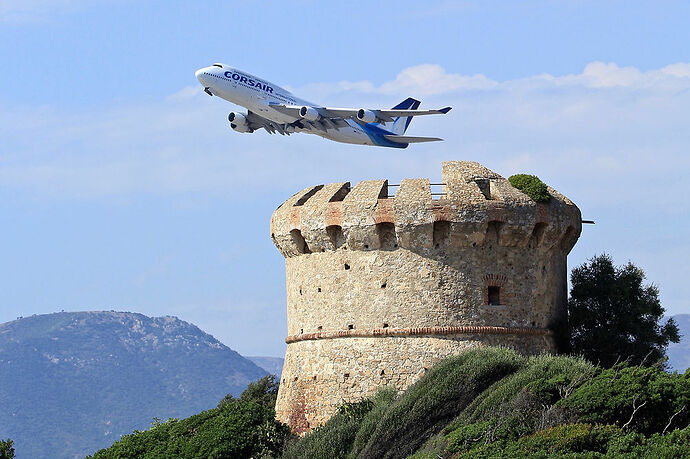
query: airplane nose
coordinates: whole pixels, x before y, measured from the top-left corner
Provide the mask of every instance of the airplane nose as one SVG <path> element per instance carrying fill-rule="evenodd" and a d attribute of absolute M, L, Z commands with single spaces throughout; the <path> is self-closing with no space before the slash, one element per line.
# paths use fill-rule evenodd
<path fill-rule="evenodd" d="M 201 80 L 204 78 L 203 75 L 205 68 L 204 68 L 197 70 L 195 73 L 196 78 L 198 79 L 200 83 L 204 84 L 205 83 Z"/>

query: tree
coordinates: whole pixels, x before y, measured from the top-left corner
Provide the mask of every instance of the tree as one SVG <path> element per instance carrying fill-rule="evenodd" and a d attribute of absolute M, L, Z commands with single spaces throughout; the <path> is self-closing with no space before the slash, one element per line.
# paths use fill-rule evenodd
<path fill-rule="evenodd" d="M 15 451 L 13 445 L 13 441 L 9 438 L 6 440 L 0 440 L 0 459 L 13 459 L 15 456 Z"/>
<path fill-rule="evenodd" d="M 641 362 L 654 363 L 664 358 L 666 346 L 671 342 L 679 342 L 679 330 L 672 318 L 662 326 L 659 322 L 665 310 L 658 299 L 659 290 L 654 284 L 642 285 L 645 277 L 644 271 L 631 263 L 620 267 L 614 266 L 611 257 L 605 254 L 594 257 L 572 271 L 571 276 L 572 286 L 568 303 L 571 352 L 582 355 L 593 362 L 609 368 L 619 360 L 627 360 L 634 365 Z"/>

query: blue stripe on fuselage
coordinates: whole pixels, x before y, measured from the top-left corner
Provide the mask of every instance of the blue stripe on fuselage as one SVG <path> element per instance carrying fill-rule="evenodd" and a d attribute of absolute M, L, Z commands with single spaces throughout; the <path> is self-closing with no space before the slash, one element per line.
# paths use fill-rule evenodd
<path fill-rule="evenodd" d="M 410 144 L 404 143 L 399 143 L 393 142 L 385 138 L 384 135 L 394 135 L 390 132 L 381 128 L 374 123 L 368 124 L 357 122 L 357 123 L 363 131 L 370 139 L 375 145 L 396 148 L 406 148 Z"/>

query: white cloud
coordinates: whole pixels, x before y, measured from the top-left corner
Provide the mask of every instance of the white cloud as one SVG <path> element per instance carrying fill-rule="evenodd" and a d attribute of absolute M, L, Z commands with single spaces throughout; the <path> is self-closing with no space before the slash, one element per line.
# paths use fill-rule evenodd
<path fill-rule="evenodd" d="M 665 67 L 661 69 L 662 73 L 670 75 L 681 78 L 690 78 L 690 64 L 686 63 L 675 63 L 677 64 L 672 64 Z"/>
<path fill-rule="evenodd" d="M 398 95 L 413 94 L 419 97 L 464 93 L 483 90 L 510 91 L 543 90 L 567 86 L 585 88 L 617 88 L 667 90 L 681 89 L 690 87 L 690 63 L 676 63 L 665 67 L 644 72 L 634 67 L 620 67 L 616 64 L 596 61 L 586 65 L 582 73 L 557 77 L 549 74 L 539 74 L 531 77 L 501 82 L 489 78 L 482 74 L 468 75 L 448 73 L 438 64 L 423 64 L 403 69 L 394 80 L 386 82 L 378 86 L 368 81 L 311 84 L 297 90 L 311 92 L 319 96 L 326 96 L 352 92 L 370 94 Z"/>
<path fill-rule="evenodd" d="M 392 81 L 385 83 L 379 88 L 384 94 L 400 94 L 408 92 L 412 92 L 420 97 L 445 93 L 465 90 L 488 89 L 497 87 L 498 83 L 489 79 L 483 75 L 466 76 L 459 74 L 447 74 L 440 65 L 425 64 L 405 69 Z"/>

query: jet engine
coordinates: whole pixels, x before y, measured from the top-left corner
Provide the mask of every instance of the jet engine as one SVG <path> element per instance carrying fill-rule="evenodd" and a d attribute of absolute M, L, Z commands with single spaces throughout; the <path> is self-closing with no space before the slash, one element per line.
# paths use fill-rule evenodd
<path fill-rule="evenodd" d="M 319 117 L 320 116 L 317 110 L 312 107 L 304 106 L 302 106 L 299 111 L 300 116 L 305 119 L 311 121 L 316 121 Z"/>
<path fill-rule="evenodd" d="M 235 112 L 231 112 L 228 116 L 228 120 L 232 129 L 238 132 L 253 132 L 249 127 L 248 122 L 246 116 L 240 113 Z"/>
<path fill-rule="evenodd" d="M 377 121 L 377 117 L 373 111 L 365 109 L 359 109 L 357 113 L 357 119 L 365 123 L 373 123 Z"/>

